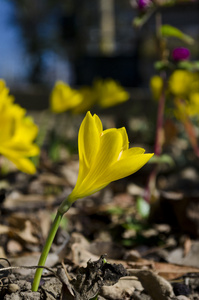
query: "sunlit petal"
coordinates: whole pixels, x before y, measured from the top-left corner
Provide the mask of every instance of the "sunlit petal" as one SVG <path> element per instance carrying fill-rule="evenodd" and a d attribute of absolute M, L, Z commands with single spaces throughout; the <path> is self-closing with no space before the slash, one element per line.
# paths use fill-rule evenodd
<path fill-rule="evenodd" d="M 52 91 L 50 98 L 50 106 L 51 110 L 55 113 L 61 113 L 70 109 L 72 109 L 74 108 L 82 102 L 83 96 L 77 90 L 73 89 L 67 84 L 62 81 L 57 81 Z"/>
<path fill-rule="evenodd" d="M 95 90 L 97 95 L 98 95 L 98 105 L 104 108 L 110 107 L 126 101 L 130 98 L 130 96 L 128 92 L 124 90 L 124 88 L 116 81 L 112 79 L 107 79 L 103 80 L 99 79 L 94 81 L 94 90 Z"/>
<path fill-rule="evenodd" d="M 154 154 L 137 154 L 139 155 L 134 155 L 124 159 L 122 159 L 114 163 L 116 164 L 112 165 L 110 169 L 107 169 L 106 173 L 104 173 L 102 178 L 100 178 L 101 182 L 101 183 L 110 182 L 123 178 L 132 174 L 139 170 L 142 167 L 146 164 L 153 155 Z"/>
<path fill-rule="evenodd" d="M 77 181 L 76 186 L 80 186 L 78 185 L 84 180 L 88 173 L 90 169 L 90 167 L 96 156 L 99 149 L 100 141 L 100 137 L 102 130 L 102 125 L 101 121 L 97 115 L 92 116 L 90 112 L 87 112 L 86 116 L 82 122 L 81 126 L 80 127 L 78 137 L 79 159 L 79 172 Z M 95 143 L 92 142 L 95 141 Z"/>
<path fill-rule="evenodd" d="M 130 157 L 133 155 L 144 154 L 145 150 L 145 149 L 138 147 L 134 147 L 127 150 L 128 151 L 123 151 L 121 158 L 122 159 Z"/>
<path fill-rule="evenodd" d="M 107 168 L 110 165 L 115 161 L 116 161 L 119 155 L 122 145 L 122 136 L 119 131 L 116 130 L 118 129 L 111 129 L 113 130 L 108 130 L 102 135 L 101 139 L 100 148 L 96 158 L 95 162 L 91 167 L 88 174 L 87 175 L 80 185 L 78 189 L 79 190 L 84 190 L 85 195 L 89 189 L 92 190 L 97 190 L 100 183 L 98 180 L 98 178 Z M 103 183 L 104 186 L 107 183 Z"/>
<path fill-rule="evenodd" d="M 82 123 L 80 127 L 78 138 L 79 145 L 79 154 L 80 160 L 84 159 L 87 167 L 89 168 L 95 159 L 97 153 L 99 148 L 100 142 L 99 123 L 97 118 L 92 117 L 91 113 L 89 112 L 88 112 Z M 96 126 L 96 122 L 97 120 L 97 124 Z"/>
<path fill-rule="evenodd" d="M 122 150 L 127 150 L 129 146 L 129 142 L 127 133 L 125 127 L 123 127 L 117 130 L 121 131 L 120 132 L 122 136 L 123 140 Z"/>
<path fill-rule="evenodd" d="M 101 134 L 103 130 L 103 126 L 101 121 L 99 117 L 95 114 L 94 113 L 93 119 L 94 117 L 95 124 L 98 130 L 99 134 Z"/>
<path fill-rule="evenodd" d="M 0 137 L 1 141 L 0 146 L 0 154 L 3 155 L 14 163 L 21 171 L 33 174 L 36 170 L 33 164 L 28 157 L 34 156 L 39 154 L 39 148 L 34 142 L 38 132 L 38 128 L 33 122 L 32 118 L 26 116 L 26 110 L 19 105 L 13 103 L 14 99 L 12 96 L 8 95 L 9 91 L 6 87 L 4 82 L 0 80 Z"/>
<path fill-rule="evenodd" d="M 129 149 L 128 148 L 129 143 L 127 133 L 125 128 L 116 129 L 116 128 L 109 129 L 102 131 L 102 124 L 99 118 L 96 115 L 92 116 L 89 111 L 80 126 L 78 143 L 79 145 L 79 156 L 80 162 L 78 179 L 75 187 L 69 196 L 68 201 L 73 202 L 79 198 L 85 197 L 94 193 L 100 190 L 106 186 L 111 182 L 129 175 L 135 172 L 148 162 L 148 161 L 154 154 L 144 154 L 145 150 L 142 148 L 137 147 Z M 65 202 L 63 202 L 60 209 L 64 211 L 65 207 Z"/>
<path fill-rule="evenodd" d="M 22 155 L 19 155 L 19 153 L 15 151 L 13 151 L 9 149 L 3 148 L 5 147 L 0 147 L 0 153 L 6 157 L 8 159 L 15 164 L 17 168 L 23 172 L 30 174 L 34 174 L 36 171 L 36 169 L 33 163 L 27 158 Z"/>
<path fill-rule="evenodd" d="M 12 157 L 12 158 L 8 156 L 6 157 L 11 160 L 16 166 L 17 168 L 23 172 L 27 173 L 28 174 L 34 174 L 36 171 L 36 169 L 34 165 L 30 160 L 30 159 L 22 157 L 20 158 Z"/>

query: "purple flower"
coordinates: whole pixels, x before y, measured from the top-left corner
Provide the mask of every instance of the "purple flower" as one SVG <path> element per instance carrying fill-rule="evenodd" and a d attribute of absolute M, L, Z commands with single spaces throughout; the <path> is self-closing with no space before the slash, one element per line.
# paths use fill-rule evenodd
<path fill-rule="evenodd" d="M 149 6 L 152 1 L 153 0 L 137 0 L 137 2 L 139 9 L 143 10 L 144 9 Z"/>
<path fill-rule="evenodd" d="M 177 48 L 175 48 L 172 53 L 173 60 L 178 61 L 185 60 L 189 59 L 190 55 L 190 53 L 189 49 L 181 47 Z"/>

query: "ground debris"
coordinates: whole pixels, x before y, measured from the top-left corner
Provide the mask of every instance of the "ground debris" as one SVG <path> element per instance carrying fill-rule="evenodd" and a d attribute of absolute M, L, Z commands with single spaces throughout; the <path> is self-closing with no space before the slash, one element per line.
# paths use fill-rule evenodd
<path fill-rule="evenodd" d="M 174 296 L 173 288 L 172 287 L 169 282 L 162 277 L 158 275 L 154 272 L 150 270 L 131 270 L 130 273 L 138 278 L 144 288 L 147 292 L 152 298 L 154 300 L 168 300 L 171 299 L 169 298 Z"/>
<path fill-rule="evenodd" d="M 51 280 L 49 280 L 45 281 L 44 285 L 41 286 L 42 294 L 44 295 L 44 299 L 47 300 L 56 300 L 60 299 L 61 289 L 61 285 L 60 281 L 56 278 L 51 278 Z"/>
<path fill-rule="evenodd" d="M 76 300 L 87 300 L 92 298 L 97 295 L 101 287 L 105 285 L 109 286 L 115 284 L 122 276 L 127 276 L 127 272 L 125 268 L 120 264 L 118 265 L 114 264 L 110 264 L 105 261 L 104 256 L 101 256 L 98 261 L 88 261 L 86 268 L 79 268 L 77 273 L 76 278 L 71 281 L 71 285 L 72 285 L 76 295 Z"/>

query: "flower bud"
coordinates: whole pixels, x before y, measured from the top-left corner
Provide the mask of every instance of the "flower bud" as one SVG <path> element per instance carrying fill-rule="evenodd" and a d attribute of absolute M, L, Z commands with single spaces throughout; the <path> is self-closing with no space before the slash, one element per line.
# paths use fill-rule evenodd
<path fill-rule="evenodd" d="M 146 9 L 151 3 L 151 0 L 139 0 L 137 1 L 138 7 L 141 11 L 142 10 Z"/>
<path fill-rule="evenodd" d="M 173 60 L 178 61 L 185 60 L 189 59 L 190 55 L 190 53 L 189 49 L 182 47 L 178 47 L 180 48 L 175 48 L 172 53 L 172 56 Z"/>

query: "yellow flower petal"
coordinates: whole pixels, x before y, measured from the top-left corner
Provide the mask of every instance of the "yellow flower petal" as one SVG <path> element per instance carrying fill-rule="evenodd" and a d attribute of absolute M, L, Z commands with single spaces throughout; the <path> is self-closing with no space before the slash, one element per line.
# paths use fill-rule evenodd
<path fill-rule="evenodd" d="M 65 83 L 61 81 L 57 81 L 52 91 L 50 98 L 50 106 L 51 110 L 55 113 L 61 113 L 70 109 L 72 109 L 81 103 L 82 99 L 82 95 L 77 90 L 73 89 L 68 85 Z"/>
<path fill-rule="evenodd" d="M 95 158 L 99 148 L 100 140 L 99 124 L 96 125 L 95 118 L 93 118 L 90 112 L 88 112 L 82 123 L 80 127 L 79 134 L 78 144 L 79 150 L 79 154 L 80 160 L 84 160 L 87 167 L 88 168 L 90 167 Z"/>
<path fill-rule="evenodd" d="M 14 144 L 4 143 L 4 144 L 0 146 L 0 153 L 6 156 L 6 153 L 11 153 L 13 157 L 14 156 L 19 156 L 30 157 L 38 155 L 40 152 L 40 151 L 39 147 L 35 144 L 30 145 L 22 144 Z"/>
<path fill-rule="evenodd" d="M 169 82 L 169 86 L 170 90 L 174 95 L 184 97 L 189 93 L 190 87 L 193 80 L 193 75 L 191 72 L 184 70 L 175 70 L 170 77 Z"/>
<path fill-rule="evenodd" d="M 101 182 L 97 178 L 106 170 L 108 166 L 112 164 L 118 158 L 122 145 L 122 136 L 120 132 L 116 129 L 112 129 L 103 131 L 103 135 L 101 136 L 100 147 L 94 162 L 89 171 L 84 174 L 82 167 L 81 172 L 78 176 L 77 183 L 70 197 L 75 199 L 83 197 L 89 195 L 102 188 Z M 103 186 L 107 185 L 109 183 L 103 183 Z M 82 181 L 82 183 L 79 179 L 79 175 Z"/>
<path fill-rule="evenodd" d="M 114 79 L 107 79 L 103 80 L 99 79 L 100 80 L 95 80 L 94 85 L 94 89 L 98 98 L 97 103 L 98 101 L 99 106 L 106 108 L 116 105 L 123 102 L 127 101 L 130 97 L 129 93 L 126 91 L 124 89 L 118 82 L 113 80 Z"/>
<path fill-rule="evenodd" d="M 153 97 L 155 100 L 159 100 L 160 97 L 162 92 L 163 86 L 163 81 L 161 77 L 157 75 L 153 76 L 150 80 L 150 87 Z"/>
<path fill-rule="evenodd" d="M 186 110 L 189 116 L 197 116 L 195 115 L 199 116 L 199 93 L 195 92 L 193 93 L 191 93 L 189 97 L 189 101 L 187 101 Z"/>
<path fill-rule="evenodd" d="M 25 158 L 18 158 L 14 157 L 10 158 L 7 156 L 8 159 L 14 163 L 19 170 L 28 174 L 34 174 L 36 171 L 36 169 L 34 165 L 30 160 L 31 159 Z"/>
<path fill-rule="evenodd" d="M 90 166 L 92 162 L 95 158 L 99 148 L 100 138 L 101 133 L 103 129 L 101 121 L 97 115 L 92 116 L 90 112 L 87 112 L 86 116 L 82 122 L 82 123 L 79 130 L 78 138 L 79 160 L 79 172 L 77 181 L 76 186 L 78 186 L 80 182 L 84 181 L 83 180 L 86 176 L 90 169 Z M 91 155 L 92 152 L 93 158 Z M 87 140 L 87 136 L 88 134 L 88 138 Z"/>
<path fill-rule="evenodd" d="M 138 147 L 134 147 L 127 150 L 128 151 L 123 151 L 121 158 L 122 159 L 130 157 L 133 155 L 143 154 L 145 153 L 145 149 Z"/>
<path fill-rule="evenodd" d="M 123 142 L 122 149 L 123 151 L 128 149 L 129 145 L 129 142 L 127 133 L 125 127 L 121 127 L 123 128 L 118 129 L 122 136 Z"/>
<path fill-rule="evenodd" d="M 94 113 L 93 119 L 94 117 L 95 124 L 98 130 L 99 134 L 101 134 L 103 130 L 103 126 L 101 121 L 99 117 L 95 114 Z"/>
<path fill-rule="evenodd" d="M 153 155 L 154 154 L 139 154 L 137 155 L 131 155 L 133 156 L 128 155 L 125 159 L 122 159 L 118 161 L 108 169 L 107 169 L 105 174 L 103 174 L 103 178 L 100 178 L 101 181 L 102 179 L 102 184 L 106 182 L 110 182 L 123 178 L 132 174 L 139 170 L 142 167 L 146 164 Z"/>
<path fill-rule="evenodd" d="M 7 149 L 3 147 L 0 146 L 0 153 L 3 155 L 12 162 L 13 162 L 20 171 L 30 174 L 34 174 L 36 171 L 36 169 L 33 163 L 27 158 L 23 156 L 23 153 L 21 154 L 15 151 L 10 150 L 9 148 Z"/>
<path fill-rule="evenodd" d="M 36 170 L 33 164 L 28 157 L 34 156 L 39 154 L 39 150 L 38 146 L 33 143 L 34 138 L 35 139 L 38 132 L 38 129 L 31 118 L 25 116 L 26 110 L 18 105 L 13 103 L 14 99 L 13 97 L 8 95 L 9 90 L 6 88 L 5 83 L 0 80 L 0 137 L 1 141 L 0 146 L 0 153 L 6 157 L 14 163 L 20 170 L 28 173 L 33 174 Z"/>
<path fill-rule="evenodd" d="M 95 174 L 95 176 L 100 176 L 97 174 L 99 174 L 104 170 L 110 165 L 117 160 L 119 155 L 121 151 L 123 141 L 122 136 L 119 130 L 115 129 L 104 130 L 101 137 L 100 146 L 97 156 L 96 155 L 95 165 L 93 165 L 90 171 L 90 173 Z"/>
<path fill-rule="evenodd" d="M 109 129 L 102 131 L 102 125 L 100 120 L 96 115 L 92 116 L 89 111 L 80 126 L 78 143 L 79 145 L 79 149 L 80 163 L 78 179 L 76 185 L 66 201 L 61 204 L 59 211 L 63 213 L 68 206 L 68 201 L 73 202 L 79 198 L 85 197 L 92 194 L 108 185 L 111 182 L 132 174 L 142 167 L 154 154 L 144 154 L 145 150 L 142 148 L 137 147 L 129 149 L 128 148 L 129 143 L 127 134 L 125 128 L 116 129 L 116 128 Z"/>

